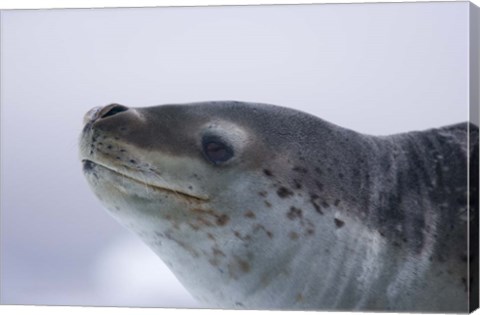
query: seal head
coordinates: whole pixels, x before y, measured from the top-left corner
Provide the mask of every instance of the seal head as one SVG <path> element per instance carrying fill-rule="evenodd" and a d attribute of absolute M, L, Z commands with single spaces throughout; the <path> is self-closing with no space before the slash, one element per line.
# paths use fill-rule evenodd
<path fill-rule="evenodd" d="M 84 173 L 93 191 L 112 215 L 123 225 L 137 234 L 162 258 L 192 295 L 209 306 L 233 308 L 282 309 L 452 311 L 467 310 L 467 206 L 467 131 L 477 127 L 464 124 L 385 137 L 363 135 L 298 111 L 271 105 L 225 101 L 137 108 L 115 104 L 93 109 L 86 115 L 80 145 Z"/>

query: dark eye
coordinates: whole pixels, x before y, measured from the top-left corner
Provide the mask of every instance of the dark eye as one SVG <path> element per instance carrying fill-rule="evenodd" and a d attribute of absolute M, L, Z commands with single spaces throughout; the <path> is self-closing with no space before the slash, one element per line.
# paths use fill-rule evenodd
<path fill-rule="evenodd" d="M 206 158 L 211 162 L 216 165 L 221 164 L 227 161 L 233 157 L 233 149 L 227 144 L 222 140 L 216 137 L 205 137 L 202 142 L 203 152 Z"/>

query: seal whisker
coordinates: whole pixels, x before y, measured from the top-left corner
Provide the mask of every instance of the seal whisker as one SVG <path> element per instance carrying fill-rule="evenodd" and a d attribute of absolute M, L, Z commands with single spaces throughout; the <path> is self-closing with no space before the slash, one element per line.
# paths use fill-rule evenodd
<path fill-rule="evenodd" d="M 153 189 L 149 186 L 151 185 L 144 185 L 146 194 L 147 196 L 152 194 L 153 193 Z M 146 177 L 144 173 L 142 172 L 138 172 L 138 174 L 141 178 L 142 176 L 143 182 L 147 183 L 148 182 Z"/>
<path fill-rule="evenodd" d="M 151 169 L 149 170 L 151 174 L 152 174 L 162 181 L 162 182 L 166 182 L 166 180 L 159 174 Z M 181 197 L 177 191 L 175 190 L 170 190 L 179 198 Z"/>

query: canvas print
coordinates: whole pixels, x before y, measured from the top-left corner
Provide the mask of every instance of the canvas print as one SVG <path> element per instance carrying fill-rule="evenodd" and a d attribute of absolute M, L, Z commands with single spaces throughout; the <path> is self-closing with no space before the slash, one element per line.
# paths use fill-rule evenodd
<path fill-rule="evenodd" d="M 478 34 L 478 8 L 467 2 L 423 3 L 157 8 L 78 10 L 1 11 L 2 202 L 1 207 L 1 304 L 12 304 L 339 311 L 432 312 L 448 313 L 469 312 L 478 307 L 478 113 L 479 101 Z"/>

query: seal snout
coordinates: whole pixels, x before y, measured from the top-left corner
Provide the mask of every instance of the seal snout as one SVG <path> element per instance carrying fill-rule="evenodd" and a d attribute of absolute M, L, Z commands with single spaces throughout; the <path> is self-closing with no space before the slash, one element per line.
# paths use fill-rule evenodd
<path fill-rule="evenodd" d="M 86 113 L 84 117 L 84 124 L 90 123 L 113 116 L 122 112 L 129 110 L 129 108 L 125 106 L 118 104 L 112 104 L 102 107 L 97 107 L 93 108 Z"/>

